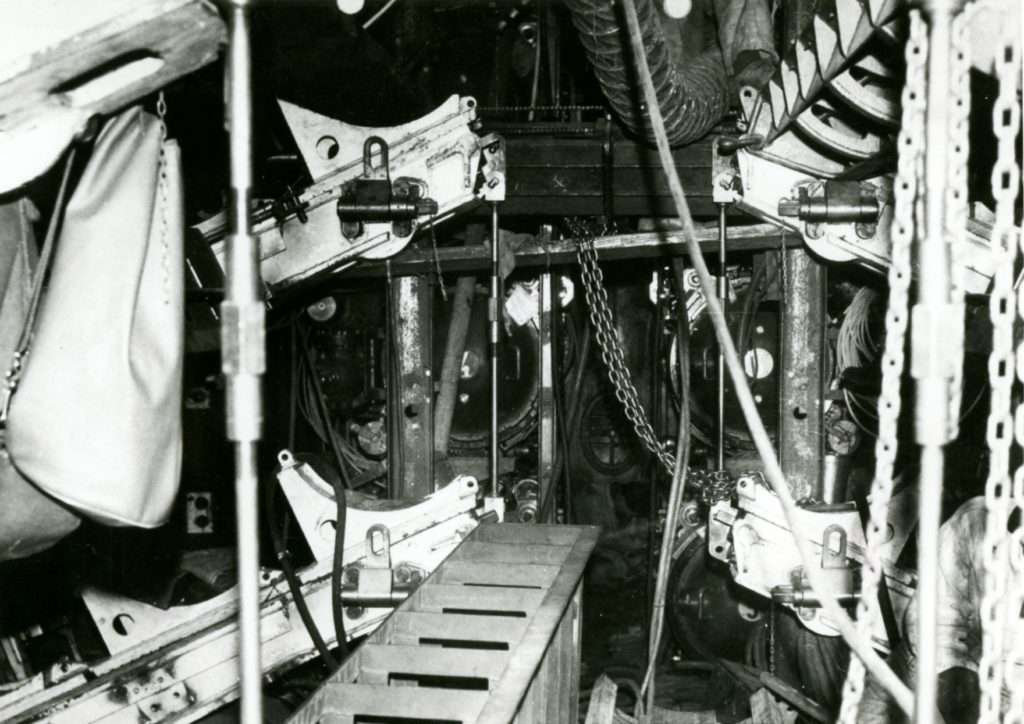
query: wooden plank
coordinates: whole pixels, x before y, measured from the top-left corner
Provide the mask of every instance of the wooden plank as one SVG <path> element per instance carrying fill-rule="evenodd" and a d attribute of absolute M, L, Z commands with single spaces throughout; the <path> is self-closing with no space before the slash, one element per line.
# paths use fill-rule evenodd
<path fill-rule="evenodd" d="M 487 692 L 442 689 L 329 683 L 324 687 L 325 701 L 321 715 L 396 717 L 413 715 L 428 716 L 432 719 L 453 720 L 461 722 L 472 722 L 479 714 L 487 699 Z"/>
<path fill-rule="evenodd" d="M 395 674 L 481 678 L 493 681 L 500 676 L 508 662 L 509 652 L 503 651 L 453 649 L 410 645 L 393 645 L 367 644 L 360 648 L 361 669 L 359 683 L 388 683 L 388 675 Z"/>
<path fill-rule="evenodd" d="M 578 721 L 579 689 L 581 672 L 582 628 L 582 583 L 576 588 L 570 608 L 572 615 L 572 625 L 571 673 L 568 680 L 570 688 L 569 697 L 570 714 L 564 721 L 574 722 Z"/>
<path fill-rule="evenodd" d="M 471 541 L 467 540 L 450 556 L 452 561 L 472 561 L 486 563 L 513 564 L 545 564 L 562 565 L 570 549 L 562 546 L 531 544 L 496 543 Z"/>
<path fill-rule="evenodd" d="M 579 534 L 579 529 L 575 527 L 514 523 L 487 523 L 479 526 L 468 539 L 472 541 L 495 543 L 556 545 L 568 548 L 575 542 Z"/>
<path fill-rule="evenodd" d="M 573 675 L 573 661 L 575 654 L 573 647 L 573 638 L 575 619 L 575 601 L 573 601 L 562 618 L 559 628 L 560 641 L 559 646 L 560 651 L 558 677 L 561 684 L 558 699 L 559 703 L 556 721 L 569 721 L 572 713 L 576 711 L 571 707 L 571 697 L 579 696 L 574 687 Z"/>
<path fill-rule="evenodd" d="M 428 584 L 421 587 L 417 592 L 417 610 L 435 610 L 452 609 L 490 611 L 498 611 L 521 614 L 527 618 L 540 606 L 547 596 L 547 590 L 500 587 L 478 587 L 458 585 Z"/>
<path fill-rule="evenodd" d="M 436 582 L 448 584 L 472 584 L 516 586 L 547 588 L 556 578 L 561 568 L 555 565 L 529 564 L 512 564 L 497 566 L 491 564 L 467 560 L 448 561 L 439 572 Z"/>
<path fill-rule="evenodd" d="M 604 674 L 601 674 L 596 681 L 592 691 L 585 721 L 585 724 L 612 724 L 614 716 L 617 693 L 617 684 Z"/>
<path fill-rule="evenodd" d="M 523 619 L 501 618 L 499 627 L 486 617 L 463 614 L 443 614 L 431 612 L 409 612 L 400 610 L 393 614 L 393 640 L 397 643 L 415 643 L 422 639 L 432 639 L 462 641 L 505 643 L 511 647 L 521 639 L 527 627 L 527 621 Z"/>
<path fill-rule="evenodd" d="M 577 588 L 587 561 L 598 537 L 599 529 L 595 527 L 584 527 L 565 560 L 562 573 L 549 590 L 543 602 L 528 626 L 505 672 L 488 701 L 488 705 L 477 720 L 477 724 L 506 724 L 514 715 L 518 708 L 523 691 L 527 688 L 536 671 L 559 622 Z"/>

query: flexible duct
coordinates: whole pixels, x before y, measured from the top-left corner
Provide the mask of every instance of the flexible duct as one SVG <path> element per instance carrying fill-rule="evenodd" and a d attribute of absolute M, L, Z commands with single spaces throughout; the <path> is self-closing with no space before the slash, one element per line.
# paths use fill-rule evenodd
<path fill-rule="evenodd" d="M 690 143 L 705 135 L 724 115 L 729 106 L 727 79 L 720 51 L 717 47 L 692 59 L 683 58 L 680 44 L 668 36 L 666 28 L 678 28 L 672 21 L 666 21 L 666 27 L 651 0 L 636 0 L 636 7 L 643 31 L 644 45 L 670 142 L 674 146 Z M 640 82 L 628 48 L 628 39 L 621 16 L 621 4 L 610 0 L 566 0 L 577 30 L 606 98 L 619 119 L 634 133 L 653 142 L 654 134 L 640 97 Z"/>

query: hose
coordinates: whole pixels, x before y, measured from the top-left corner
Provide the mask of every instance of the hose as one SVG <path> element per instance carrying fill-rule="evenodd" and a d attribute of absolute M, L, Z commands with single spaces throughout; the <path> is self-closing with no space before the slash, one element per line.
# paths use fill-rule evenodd
<path fill-rule="evenodd" d="M 332 480 L 335 494 L 336 512 L 335 537 L 331 580 L 332 614 L 340 657 L 344 659 L 348 654 L 348 646 L 344 623 L 344 614 L 341 601 L 344 545 L 347 509 L 345 487 L 349 484 L 342 454 L 334 434 L 327 434 L 328 440 L 341 475 L 345 476 L 345 482 Z M 316 392 L 316 401 L 322 424 L 326 430 L 330 431 L 330 420 L 326 403 L 306 337 L 299 333 L 301 349 L 308 372 L 312 378 Z"/>
<path fill-rule="evenodd" d="M 662 18 L 651 0 L 637 0 L 635 4 L 640 23 L 647 60 L 670 144 L 675 147 L 698 140 L 720 121 L 729 108 L 727 77 L 721 54 L 717 47 L 692 59 L 683 57 L 678 44 L 670 44 Z M 655 132 L 638 91 L 640 85 L 638 68 L 629 51 L 625 25 L 620 20 L 621 3 L 608 0 L 567 0 L 574 24 L 606 98 L 618 118 L 635 134 L 654 143 Z M 668 28 L 677 27 L 673 22 L 665 19 Z"/>
<path fill-rule="evenodd" d="M 772 489 L 778 498 L 812 588 L 821 601 L 825 613 L 869 671 L 895 698 L 901 709 L 913 717 L 913 695 L 907 687 L 873 649 L 870 643 L 862 640 L 849 616 L 840 606 L 828 587 L 807 538 L 802 534 L 797 508 L 746 379 L 745 372 L 730 334 L 724 311 L 717 298 L 715 286 L 697 241 L 693 221 L 670 149 L 652 79 L 647 67 L 642 30 L 632 0 L 623 0 L 634 55 L 641 70 L 640 76 L 656 133 L 659 157 L 681 224 L 691 262 L 697 272 L 719 343 L 724 351 L 726 364 L 739 402 Z"/>
<path fill-rule="evenodd" d="M 282 531 L 279 527 L 279 516 L 277 506 L 278 489 L 271 481 L 265 488 L 266 510 L 268 526 L 276 556 L 281 565 L 287 584 L 300 618 L 310 637 L 324 665 L 332 672 L 337 669 L 337 662 L 331 654 L 311 614 L 301 588 L 301 583 L 293 567 L 290 553 L 283 538 Z"/>

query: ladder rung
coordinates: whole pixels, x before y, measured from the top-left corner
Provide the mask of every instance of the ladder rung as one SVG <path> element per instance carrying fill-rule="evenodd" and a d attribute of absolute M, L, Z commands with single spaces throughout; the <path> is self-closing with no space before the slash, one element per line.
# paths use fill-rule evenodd
<path fill-rule="evenodd" d="M 448 609 L 480 611 L 506 612 L 510 615 L 529 616 L 539 607 L 547 594 L 547 590 L 501 587 L 481 587 L 458 585 L 445 585 L 427 584 L 418 589 L 416 609 L 421 610 L 437 610 Z M 496 621 L 491 625 L 502 625 Z"/>
<path fill-rule="evenodd" d="M 507 651 L 469 650 L 410 645 L 387 645 L 367 643 L 361 647 L 361 665 L 360 682 L 387 684 L 390 674 L 436 676 L 487 679 L 490 683 L 497 679 L 505 669 L 509 655 Z"/>
<path fill-rule="evenodd" d="M 448 562 L 439 572 L 436 582 L 446 584 L 461 584 L 502 585 L 512 587 L 548 588 L 558 575 L 561 569 L 559 566 L 540 564 L 510 564 L 498 567 L 494 565 L 465 560 Z"/>
<path fill-rule="evenodd" d="M 503 643 L 513 645 L 521 639 L 526 629 L 526 620 L 503 618 L 498 626 L 495 621 L 483 616 L 400 610 L 393 614 L 393 633 L 396 643 L 415 643 L 422 639 L 444 640 L 489 643 Z"/>
<path fill-rule="evenodd" d="M 522 544 L 479 542 L 474 540 L 468 540 L 459 546 L 453 553 L 449 560 L 467 560 L 486 563 L 509 563 L 548 564 L 559 565 L 564 562 L 569 551 L 569 547 L 538 544 Z"/>
<path fill-rule="evenodd" d="M 329 683 L 324 686 L 324 703 L 320 717 L 332 715 L 344 717 L 370 716 L 379 717 L 407 717 L 421 714 L 431 719 L 451 720 L 466 723 L 473 722 L 479 714 L 488 696 L 487 692 L 399 686 L 394 687 L 362 684 L 349 684 Z"/>

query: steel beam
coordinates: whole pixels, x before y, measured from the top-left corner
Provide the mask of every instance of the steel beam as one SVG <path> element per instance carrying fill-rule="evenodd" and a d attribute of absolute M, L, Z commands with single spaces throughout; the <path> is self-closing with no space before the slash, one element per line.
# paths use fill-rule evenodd
<path fill-rule="evenodd" d="M 821 497 L 824 477 L 824 435 L 823 418 L 826 304 L 826 269 L 802 249 L 792 249 L 785 253 L 783 320 L 780 330 L 780 347 L 781 367 L 779 378 L 780 415 L 779 420 L 779 454 L 781 466 L 795 498 Z"/>
<path fill-rule="evenodd" d="M 396 280 L 393 287 L 395 298 L 392 308 L 396 311 L 395 335 L 397 346 L 398 386 L 397 395 L 391 395 L 391 409 L 398 422 L 393 429 L 401 435 L 398 444 L 389 443 L 391 469 L 395 471 L 391 482 L 393 498 L 418 498 L 434 493 L 433 459 L 434 425 L 432 359 L 431 288 L 426 276 L 407 276 Z"/>
<path fill-rule="evenodd" d="M 490 269 L 490 248 L 484 245 L 440 247 L 435 254 L 430 248 L 408 248 L 390 259 L 391 273 L 396 276 L 433 273 L 436 262 L 446 274 Z M 647 258 L 668 258 L 686 255 L 686 246 L 681 231 L 672 230 L 613 235 L 596 239 L 594 245 L 602 262 Z M 756 224 L 747 226 L 730 225 L 729 229 L 728 252 L 776 250 L 783 244 L 789 247 L 802 247 L 800 236 L 789 232 L 780 240 L 780 227 L 770 224 Z M 515 256 L 517 269 L 577 263 L 577 246 L 571 239 L 543 241 L 539 239 L 533 244 L 516 249 Z M 365 261 L 340 273 L 346 278 L 386 276 L 385 262 L 381 261 Z M 696 228 L 696 236 L 702 250 L 708 253 L 717 253 L 719 240 L 717 223 Z"/>

